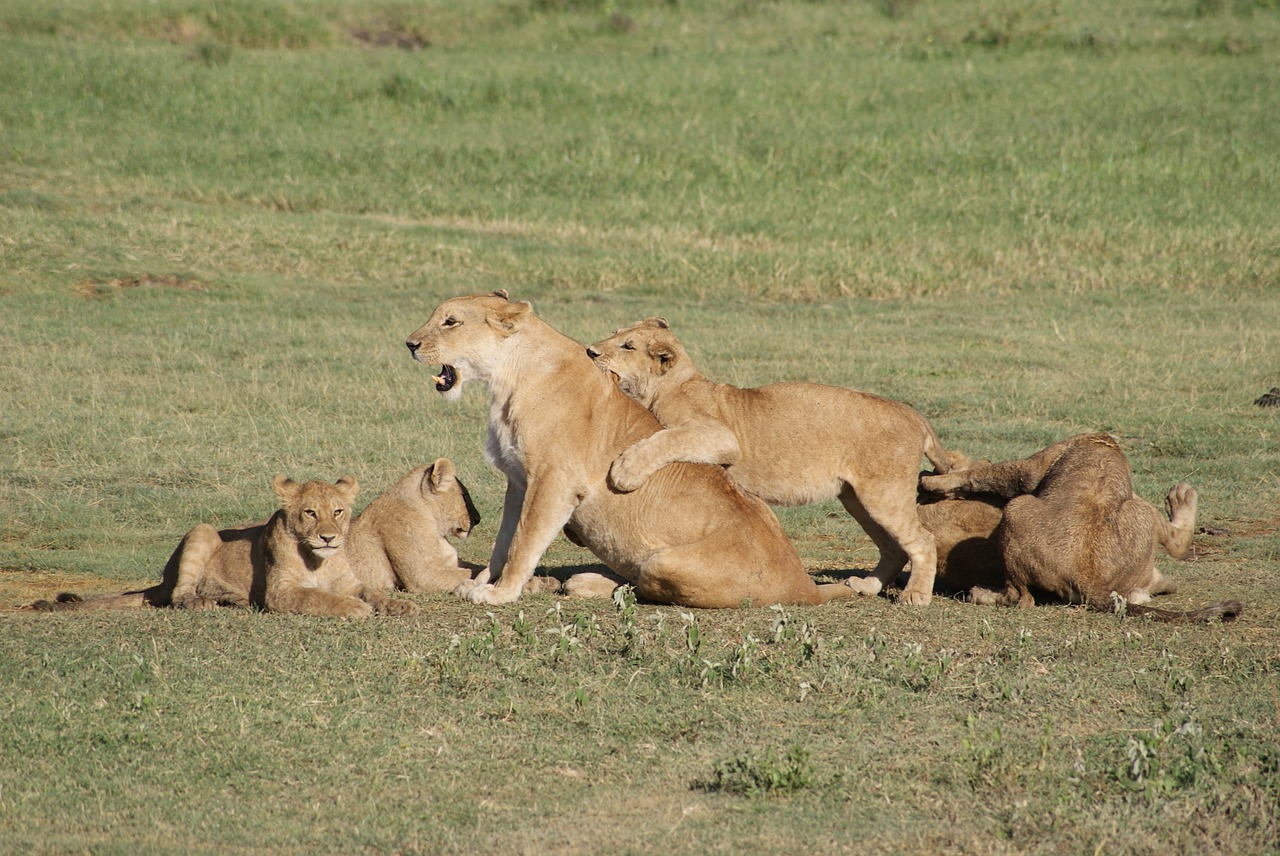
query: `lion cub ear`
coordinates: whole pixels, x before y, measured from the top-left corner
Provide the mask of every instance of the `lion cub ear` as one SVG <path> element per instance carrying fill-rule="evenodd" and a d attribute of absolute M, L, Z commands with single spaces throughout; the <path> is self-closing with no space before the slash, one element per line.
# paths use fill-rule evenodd
<path fill-rule="evenodd" d="M 670 324 L 666 318 L 659 316 L 647 318 L 644 323 L 645 325 L 660 329 L 670 329 Z"/>
<path fill-rule="evenodd" d="M 515 331 L 523 319 L 532 314 L 532 304 L 527 301 L 517 301 L 495 310 L 488 314 L 486 320 L 489 325 L 503 335 L 509 335 Z"/>
<path fill-rule="evenodd" d="M 432 493 L 439 494 L 452 487 L 456 479 L 456 469 L 450 460 L 446 458 L 438 458 L 425 473 L 424 486 Z"/>
<path fill-rule="evenodd" d="M 296 498 L 301 488 L 300 484 L 292 480 L 284 474 L 277 474 L 273 481 L 273 488 L 282 506 L 287 506 Z"/>
<path fill-rule="evenodd" d="M 507 289 L 497 289 L 492 292 L 492 296 L 498 297 L 505 300 L 509 300 L 509 295 Z"/>
<path fill-rule="evenodd" d="M 349 504 L 357 494 L 358 490 L 358 483 L 355 477 L 348 475 L 344 475 L 335 482 L 335 486 L 346 499 Z"/>

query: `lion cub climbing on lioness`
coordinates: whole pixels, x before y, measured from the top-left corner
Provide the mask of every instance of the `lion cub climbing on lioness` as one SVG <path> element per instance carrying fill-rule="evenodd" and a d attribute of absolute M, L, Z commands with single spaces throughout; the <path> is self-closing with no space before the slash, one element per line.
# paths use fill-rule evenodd
<path fill-rule="evenodd" d="M 1197 492 L 1185 482 L 1170 488 L 1165 501 L 1166 518 L 1133 491 L 1128 463 L 1115 438 L 1103 433 L 1076 436 L 1051 445 L 1028 458 L 993 464 L 982 462 L 946 473 L 921 476 L 921 490 L 948 498 L 921 511 L 949 552 L 944 581 L 968 589 L 973 603 L 1033 606 L 1036 592 L 1110 612 L 1113 594 L 1125 599 L 1131 611 L 1167 621 L 1203 620 L 1217 615 L 1230 620 L 1242 611 L 1239 601 L 1225 601 L 1186 613 L 1143 607 L 1153 595 L 1175 591 L 1176 586 L 1156 569 L 1154 559 L 1157 544 L 1174 558 L 1184 558 L 1190 550 L 1197 511 Z M 956 528 L 960 511 L 978 512 L 964 516 L 970 528 L 964 554 L 955 546 L 962 542 L 944 530 Z M 958 502 L 968 496 L 984 497 Z"/>
<path fill-rule="evenodd" d="M 926 605 L 931 600 L 936 568 L 935 540 L 916 515 L 917 478 L 922 455 L 940 472 L 948 471 L 947 456 L 926 418 L 909 406 L 865 392 L 813 383 L 784 382 L 747 390 L 711 381 L 700 373 L 664 318 L 651 318 L 590 346 L 586 351 L 598 366 L 612 374 L 621 390 L 656 415 L 665 429 L 628 447 L 611 466 L 610 481 L 619 491 L 635 490 L 666 465 L 677 461 L 723 465 L 741 488 L 779 507 L 802 505 L 838 498 L 880 550 L 879 562 L 868 578 L 847 581 L 859 594 L 876 595 L 911 561 L 911 575 L 900 599 L 907 604 Z"/>

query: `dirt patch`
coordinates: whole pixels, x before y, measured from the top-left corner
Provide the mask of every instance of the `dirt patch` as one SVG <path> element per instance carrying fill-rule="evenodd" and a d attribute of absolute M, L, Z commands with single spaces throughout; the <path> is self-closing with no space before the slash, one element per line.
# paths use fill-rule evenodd
<path fill-rule="evenodd" d="M 35 572 L 0 570 L 0 611 L 26 610 L 33 601 L 43 599 L 52 600 L 62 591 L 73 591 L 79 594 L 101 594 L 142 589 L 154 584 L 154 580 L 133 581 L 106 579 L 94 576 L 53 572 Z"/>
<path fill-rule="evenodd" d="M 198 280 L 170 275 L 147 275 L 120 277 L 104 280 L 86 279 L 76 284 L 75 292 L 78 296 L 88 299 L 106 296 L 129 288 L 148 287 L 171 289 L 189 292 L 198 292 L 206 290 L 206 285 Z"/>
<path fill-rule="evenodd" d="M 428 47 L 432 44 L 429 39 L 415 30 L 400 28 L 385 24 L 373 24 L 366 27 L 354 27 L 348 30 L 349 37 L 358 44 L 366 47 L 384 49 L 388 48 L 409 51 L 417 51 Z"/>

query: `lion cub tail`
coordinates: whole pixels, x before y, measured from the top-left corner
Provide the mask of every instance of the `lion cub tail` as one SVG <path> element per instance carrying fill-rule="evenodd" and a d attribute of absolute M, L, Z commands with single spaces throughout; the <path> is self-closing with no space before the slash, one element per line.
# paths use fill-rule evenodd
<path fill-rule="evenodd" d="M 955 458 L 945 450 L 931 425 L 924 419 L 925 430 L 923 454 L 933 466 L 935 474 L 945 474 L 951 471 L 955 465 L 956 460 L 962 461 L 966 460 L 963 455 L 959 455 Z"/>
<path fill-rule="evenodd" d="M 1228 600 L 1210 604 L 1198 609 L 1183 612 L 1158 608 L 1145 605 L 1126 604 L 1123 608 L 1126 615 L 1144 616 L 1157 621 L 1172 623 L 1189 623 L 1206 622 L 1218 617 L 1224 622 L 1234 620 L 1243 612 L 1243 604 L 1237 600 Z"/>
<path fill-rule="evenodd" d="M 31 604 L 30 609 L 43 612 L 86 611 L 104 611 L 140 608 L 148 604 L 148 589 L 117 594 L 84 598 L 72 592 L 61 592 L 54 601 L 39 600 Z"/>

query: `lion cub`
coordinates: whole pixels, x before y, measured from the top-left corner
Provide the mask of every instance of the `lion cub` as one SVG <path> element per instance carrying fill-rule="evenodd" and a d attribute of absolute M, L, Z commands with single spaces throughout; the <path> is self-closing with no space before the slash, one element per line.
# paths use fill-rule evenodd
<path fill-rule="evenodd" d="M 847 581 L 860 594 L 876 595 L 911 561 L 911 574 L 900 600 L 918 606 L 931 602 L 936 566 L 935 538 L 921 523 L 916 510 L 917 480 L 922 455 L 940 472 L 948 471 L 948 461 L 934 430 L 920 413 L 904 404 L 860 391 L 812 383 L 784 382 L 747 390 L 713 382 L 700 373 L 664 318 L 651 318 L 590 346 L 586 354 L 613 376 L 621 390 L 651 411 L 666 429 L 629 447 L 612 463 L 609 480 L 620 491 L 633 491 L 666 465 L 677 461 L 723 465 L 742 488 L 774 505 L 797 506 L 838 498 L 871 538 L 881 555 L 870 577 Z"/>
<path fill-rule="evenodd" d="M 1131 612 L 1171 621 L 1201 620 L 1214 616 L 1233 619 L 1243 609 L 1237 600 L 1219 603 L 1186 613 L 1142 607 L 1153 595 L 1175 591 L 1177 586 L 1154 567 L 1155 545 L 1160 544 L 1171 557 L 1183 559 L 1190 550 L 1197 509 L 1197 492 L 1184 482 L 1170 488 L 1165 501 L 1167 520 L 1150 504 L 1133 493 L 1129 465 L 1116 440 L 1108 434 L 1086 434 L 1055 443 L 1028 458 L 993 464 L 986 462 L 920 477 L 921 490 L 945 498 L 922 506 L 921 517 L 938 537 L 941 573 L 938 581 L 953 589 L 968 588 L 973 603 L 1033 606 L 1033 591 L 1111 612 L 1113 593 L 1126 599 Z"/>
<path fill-rule="evenodd" d="M 417 604 L 388 597 L 379 582 L 364 582 L 354 573 L 349 556 L 351 538 L 350 505 L 357 492 L 356 479 L 346 476 L 333 485 L 321 481 L 295 482 L 282 475 L 273 482 L 281 507 L 269 521 L 218 530 L 207 524 L 197 525 L 183 538 L 166 565 L 161 583 L 145 590 L 85 599 L 69 593 L 60 594 L 56 603 L 37 601 L 32 608 L 43 611 L 119 609 L 150 605 L 203 610 L 221 605 L 254 606 L 271 611 L 364 618 L 375 610 L 390 615 L 416 615 Z M 376 516 L 358 531 L 362 541 L 370 539 L 373 531 L 383 531 Z M 418 468 L 406 480 L 417 474 L 420 481 L 425 470 Z M 449 491 L 461 491 L 456 479 Z M 369 575 L 378 579 L 377 565 Z"/>

